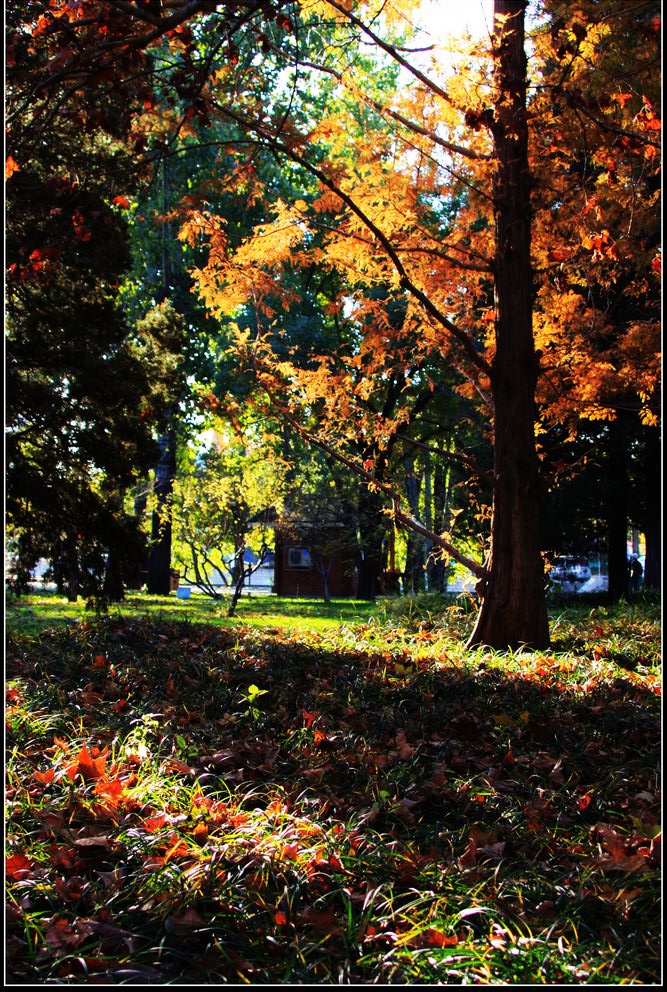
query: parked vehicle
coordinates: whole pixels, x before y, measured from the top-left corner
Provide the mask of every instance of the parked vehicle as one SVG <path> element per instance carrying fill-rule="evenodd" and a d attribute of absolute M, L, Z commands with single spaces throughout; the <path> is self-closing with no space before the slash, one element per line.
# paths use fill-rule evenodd
<path fill-rule="evenodd" d="M 591 578 L 591 574 L 588 558 L 584 556 L 561 556 L 556 559 L 554 564 L 548 574 L 549 579 L 553 582 L 561 584 L 565 582 L 572 583 L 573 585 L 586 582 Z"/>
<path fill-rule="evenodd" d="M 594 575 L 580 586 L 576 589 L 578 594 L 590 594 L 608 592 L 608 576 L 604 575 Z"/>

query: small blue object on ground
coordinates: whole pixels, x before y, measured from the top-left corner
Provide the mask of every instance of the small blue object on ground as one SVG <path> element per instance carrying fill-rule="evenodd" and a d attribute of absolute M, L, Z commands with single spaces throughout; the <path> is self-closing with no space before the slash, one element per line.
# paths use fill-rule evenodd
<path fill-rule="evenodd" d="M 188 586 L 184 586 L 177 589 L 177 598 L 182 599 L 189 599 L 191 594 L 191 588 Z"/>

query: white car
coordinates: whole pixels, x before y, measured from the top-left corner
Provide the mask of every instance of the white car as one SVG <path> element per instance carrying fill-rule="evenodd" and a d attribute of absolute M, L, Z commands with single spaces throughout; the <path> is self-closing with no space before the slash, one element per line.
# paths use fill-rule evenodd
<path fill-rule="evenodd" d="M 557 558 L 553 566 L 550 570 L 548 574 L 549 579 L 554 582 L 561 583 L 566 582 L 574 584 L 584 583 L 591 579 L 591 572 L 588 560 L 585 556 L 562 556 Z"/>
<path fill-rule="evenodd" d="M 598 593 L 608 591 L 608 575 L 595 575 L 582 584 L 577 590 L 578 594 L 585 593 Z"/>

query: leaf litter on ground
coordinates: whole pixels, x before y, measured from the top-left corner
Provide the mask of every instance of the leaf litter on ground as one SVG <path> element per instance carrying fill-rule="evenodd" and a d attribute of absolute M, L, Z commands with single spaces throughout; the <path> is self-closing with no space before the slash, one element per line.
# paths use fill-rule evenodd
<path fill-rule="evenodd" d="M 558 622 L 559 649 L 551 653 L 464 651 L 452 635 L 461 615 L 385 618 L 313 633 L 124 618 L 104 619 L 8 639 L 7 802 L 8 957 L 10 974 L 20 983 L 44 980 L 61 984 L 164 982 L 385 984 L 390 983 L 564 984 L 654 982 L 659 974 L 659 790 L 660 686 L 655 625 L 636 615 L 627 626 L 641 632 L 641 660 L 629 670 L 613 654 L 623 621 L 615 615 L 581 611 Z"/>

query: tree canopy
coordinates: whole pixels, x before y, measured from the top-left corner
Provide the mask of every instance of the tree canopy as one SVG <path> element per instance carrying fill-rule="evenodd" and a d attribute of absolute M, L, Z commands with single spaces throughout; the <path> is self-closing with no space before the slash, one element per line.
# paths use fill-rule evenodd
<path fill-rule="evenodd" d="M 292 429 L 355 472 L 367 484 L 369 501 L 387 506 L 395 523 L 419 533 L 476 574 L 482 610 L 472 640 L 496 645 L 548 643 L 539 516 L 544 479 L 558 480 L 550 465 L 550 431 L 562 431 L 569 444 L 587 422 L 615 421 L 622 409 L 655 430 L 658 398 L 659 234 L 656 216 L 660 163 L 657 83 L 659 3 L 641 3 L 496 0 L 490 37 L 426 50 L 412 27 L 412 2 L 340 4 L 334 0 L 217 3 L 204 0 L 114 3 L 45 1 L 9 7 L 10 183 L 26 174 L 46 124 L 68 130 L 71 150 L 78 141 L 123 140 L 138 185 L 151 164 L 194 147 L 217 149 L 199 181 L 190 185 L 168 218 L 199 257 L 191 272 L 210 318 L 224 325 L 238 365 Z M 417 424 L 444 390 L 479 424 L 493 450 L 493 471 L 473 464 L 468 451 L 447 451 L 491 483 L 493 517 L 475 556 L 417 516 L 397 482 L 395 453 L 424 434 Z M 242 223 L 230 203 L 249 204 Z M 71 213 L 74 230 L 87 230 L 85 219 Z"/>

